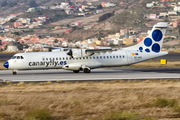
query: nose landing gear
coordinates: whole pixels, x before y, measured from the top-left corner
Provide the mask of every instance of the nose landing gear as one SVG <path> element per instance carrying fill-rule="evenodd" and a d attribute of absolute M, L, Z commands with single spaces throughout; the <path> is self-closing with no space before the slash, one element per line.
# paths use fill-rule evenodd
<path fill-rule="evenodd" d="M 17 75 L 17 71 L 14 70 L 12 71 L 13 75 Z"/>

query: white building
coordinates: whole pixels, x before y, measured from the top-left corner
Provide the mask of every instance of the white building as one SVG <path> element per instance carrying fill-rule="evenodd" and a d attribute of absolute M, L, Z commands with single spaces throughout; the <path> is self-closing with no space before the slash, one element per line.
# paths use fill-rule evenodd
<path fill-rule="evenodd" d="M 12 41 L 8 44 L 6 51 L 9 52 L 14 52 L 18 51 L 17 44 L 16 42 Z"/>

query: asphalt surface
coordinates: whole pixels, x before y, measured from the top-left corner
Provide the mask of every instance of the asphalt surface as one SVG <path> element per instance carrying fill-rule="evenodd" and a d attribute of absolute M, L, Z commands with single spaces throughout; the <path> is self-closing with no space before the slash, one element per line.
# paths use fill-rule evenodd
<path fill-rule="evenodd" d="M 96 81 L 115 80 L 138 80 L 157 79 L 180 79 L 180 69 L 178 68 L 167 68 L 163 67 L 165 68 L 101 68 L 92 70 L 91 73 L 82 73 L 84 72 L 76 73 L 71 72 L 73 71 L 68 71 L 60 69 L 46 70 L 34 70 L 22 71 L 18 71 L 18 74 L 16 75 L 12 75 L 12 71 L 10 70 L 1 70 L 0 73 L 0 82 L 4 82 L 8 81 L 15 82 L 22 82 L 20 81 L 27 82 L 33 82 L 52 81 Z"/>

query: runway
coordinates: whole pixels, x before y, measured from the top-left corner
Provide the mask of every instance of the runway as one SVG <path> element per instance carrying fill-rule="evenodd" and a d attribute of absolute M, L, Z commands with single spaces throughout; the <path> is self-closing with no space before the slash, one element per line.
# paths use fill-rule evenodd
<path fill-rule="evenodd" d="M 146 79 L 179 79 L 180 77 L 180 69 L 178 68 L 104 68 L 100 69 L 95 69 L 90 73 L 84 73 L 82 72 L 78 73 L 74 73 L 71 71 L 66 71 L 61 69 L 55 70 L 36 70 L 22 71 L 18 71 L 18 74 L 16 75 L 12 75 L 12 71 L 8 70 L 1 70 L 0 73 L 0 82 L 4 82 L 8 81 L 15 82 L 19 82 L 23 81 L 25 82 L 29 82 L 54 81 L 94 81 L 113 80 L 131 80 L 136 79 L 141 80 Z"/>

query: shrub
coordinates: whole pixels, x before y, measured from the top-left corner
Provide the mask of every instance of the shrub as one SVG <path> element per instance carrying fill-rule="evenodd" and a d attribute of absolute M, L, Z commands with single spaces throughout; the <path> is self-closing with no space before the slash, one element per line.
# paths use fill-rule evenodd
<path fill-rule="evenodd" d="M 157 107 L 172 107 L 178 104 L 178 101 L 175 99 L 170 99 L 160 98 L 156 98 L 154 102 L 154 106 Z"/>
<path fill-rule="evenodd" d="M 35 109 L 37 110 L 32 110 L 26 113 L 26 114 L 24 118 L 24 120 L 49 120 L 51 117 L 51 115 L 49 111 L 45 109 Z"/>
<path fill-rule="evenodd" d="M 180 105 L 177 105 L 173 107 L 173 111 L 179 113 L 180 115 Z"/>
<path fill-rule="evenodd" d="M 107 113 L 104 118 L 103 120 L 139 120 L 140 119 L 140 115 L 136 113 L 122 112 L 113 112 L 111 113 Z"/>

